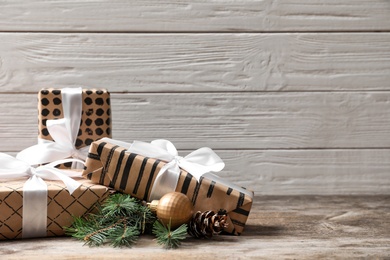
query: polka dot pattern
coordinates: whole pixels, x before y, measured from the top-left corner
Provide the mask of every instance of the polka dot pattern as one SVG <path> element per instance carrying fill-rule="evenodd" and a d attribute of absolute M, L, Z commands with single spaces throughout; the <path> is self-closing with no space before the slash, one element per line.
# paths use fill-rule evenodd
<path fill-rule="evenodd" d="M 108 91 L 103 89 L 84 89 L 82 95 L 83 104 L 82 105 L 82 115 L 80 127 L 75 145 L 79 148 L 89 145 L 94 141 L 104 137 L 111 137 L 111 124 L 110 95 Z M 38 115 L 39 123 L 39 138 L 50 140 L 52 139 L 46 127 L 46 121 L 49 119 L 58 119 L 63 118 L 63 112 L 61 94 L 61 89 L 44 89 L 39 92 L 38 96 L 39 100 L 38 104 L 39 116 Z"/>
<path fill-rule="evenodd" d="M 61 104 L 62 102 L 63 101 L 59 98 L 54 98 L 53 101 L 54 104 L 57 105 Z"/>

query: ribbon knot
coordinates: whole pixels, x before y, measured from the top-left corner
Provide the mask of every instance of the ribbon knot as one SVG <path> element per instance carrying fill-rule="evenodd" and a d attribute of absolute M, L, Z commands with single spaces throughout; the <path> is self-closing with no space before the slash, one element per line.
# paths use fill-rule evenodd
<path fill-rule="evenodd" d="M 64 163 L 71 162 L 75 162 L 83 164 L 85 163 L 80 160 L 76 159 L 66 159 L 57 161 L 38 167 L 34 167 L 27 162 L 18 159 L 4 153 L 0 153 L 0 180 L 7 180 L 18 179 L 28 177 L 36 177 L 40 179 L 53 180 L 61 180 L 65 185 L 71 195 L 81 184 L 70 177 L 81 177 L 81 173 L 69 170 L 65 171 L 59 170 L 54 166 Z"/>
<path fill-rule="evenodd" d="M 26 170 L 26 174 L 29 176 L 37 175 L 37 170 L 36 172 L 35 168 L 31 167 Z"/>
<path fill-rule="evenodd" d="M 184 159 L 184 158 L 180 156 L 176 156 L 175 155 L 174 160 L 177 164 L 180 164 L 181 160 Z"/>
<path fill-rule="evenodd" d="M 85 161 L 86 157 L 86 153 L 82 150 L 81 151 L 79 150 L 75 147 L 74 146 L 71 154 L 72 159 L 73 158 L 78 159 Z"/>
<path fill-rule="evenodd" d="M 163 195 L 176 189 L 177 183 L 180 176 L 180 168 L 186 171 L 199 181 L 202 175 L 208 172 L 217 172 L 222 170 L 225 165 L 220 157 L 208 147 L 204 147 L 196 150 L 184 157 L 179 156 L 176 148 L 169 140 L 158 139 L 160 140 L 155 140 L 150 143 L 135 141 L 128 150 L 129 152 L 139 154 L 146 157 L 155 158 L 167 162 L 161 169 L 157 175 L 151 191 L 150 200 L 160 199 Z"/>
<path fill-rule="evenodd" d="M 17 154 L 17 158 L 32 165 L 38 164 L 42 164 L 71 157 L 76 159 L 80 159 L 84 161 L 87 157 L 89 146 L 76 150 L 75 143 L 77 139 L 81 119 L 82 109 L 82 88 L 65 88 L 61 90 L 64 119 L 57 119 L 47 120 L 46 123 L 47 128 L 50 135 L 54 141 L 39 139 L 38 144 L 25 149 Z M 73 164 L 71 168 L 78 168 L 79 164 Z"/>

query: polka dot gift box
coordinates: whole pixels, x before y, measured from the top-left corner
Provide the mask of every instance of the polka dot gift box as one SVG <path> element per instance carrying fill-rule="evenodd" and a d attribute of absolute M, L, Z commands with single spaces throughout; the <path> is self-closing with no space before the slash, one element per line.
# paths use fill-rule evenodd
<path fill-rule="evenodd" d="M 104 89 L 99 90 L 93 89 L 82 89 L 82 113 L 79 131 L 75 144 L 77 149 L 89 145 L 94 141 L 104 137 L 111 137 L 111 120 L 110 95 L 108 91 Z M 61 89 L 44 89 L 39 92 L 38 98 L 39 100 L 38 107 L 39 117 L 39 138 L 49 140 L 53 140 L 48 131 L 46 125 L 46 121 L 49 119 L 58 119 L 63 117 L 63 109 L 61 95 Z"/>
<path fill-rule="evenodd" d="M 48 125 L 48 120 L 52 121 L 66 117 L 72 118 L 70 124 L 79 124 L 79 127 L 75 129 L 71 135 L 70 139 L 76 149 L 87 148 L 92 142 L 104 137 L 111 137 L 111 119 L 110 96 L 109 92 L 105 89 L 84 89 L 78 88 L 79 93 L 76 94 L 77 102 L 68 97 L 64 98 L 65 90 L 72 91 L 75 89 L 58 89 L 50 88 L 41 90 L 38 94 L 38 143 L 43 143 L 46 141 L 55 141 Z M 79 107 L 81 102 L 81 108 L 76 112 L 74 111 L 75 103 Z M 84 159 L 76 155 L 73 158 Z M 79 117 L 78 120 L 74 120 L 75 117 Z M 69 168 L 70 164 L 65 166 Z M 82 114 L 77 116 L 78 113 Z"/>

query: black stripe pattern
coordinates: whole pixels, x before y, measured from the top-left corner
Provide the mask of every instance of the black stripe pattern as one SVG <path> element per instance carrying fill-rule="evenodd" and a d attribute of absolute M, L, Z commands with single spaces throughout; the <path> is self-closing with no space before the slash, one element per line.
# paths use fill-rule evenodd
<path fill-rule="evenodd" d="M 122 191 L 124 191 L 126 188 L 128 179 L 130 174 L 130 170 L 134 160 L 137 155 L 132 153 L 130 153 L 126 162 L 124 170 L 121 181 L 120 180 L 120 185 L 119 189 Z"/>
<path fill-rule="evenodd" d="M 119 175 L 122 163 L 126 150 L 122 150 L 124 151 L 121 151 L 116 167 L 114 174 L 110 183 L 110 187 L 114 187 L 114 186 L 117 181 L 117 179 Z"/>
<path fill-rule="evenodd" d="M 88 159 L 89 158 L 96 160 L 100 160 L 100 156 L 97 154 L 89 153 L 88 155 Z"/>
<path fill-rule="evenodd" d="M 139 174 L 138 175 L 136 183 L 133 190 L 133 194 L 137 194 L 142 178 L 143 177 L 146 164 L 149 158 L 147 157 L 145 157 L 142 162 Z"/>
<path fill-rule="evenodd" d="M 239 198 L 237 204 L 237 208 L 241 207 L 243 205 L 245 197 L 245 194 L 241 192 L 240 193 Z"/>
<path fill-rule="evenodd" d="M 149 176 L 145 190 L 145 193 L 143 199 L 144 200 L 146 201 L 148 198 L 148 197 L 152 182 L 153 182 L 154 176 L 155 175 L 158 164 L 162 161 L 159 160 L 156 160 L 153 165 L 152 168 L 151 172 Z"/>
<path fill-rule="evenodd" d="M 115 146 L 111 148 L 108 156 L 107 159 L 106 163 L 102 171 L 99 182 L 103 184 L 104 182 L 105 176 L 109 168 L 109 166 L 111 162 L 115 149 L 119 147 L 117 146 Z M 103 142 L 99 144 L 98 150 L 98 154 L 101 155 L 102 151 L 103 148 L 106 143 Z M 100 145 L 105 144 L 102 146 Z M 100 147 L 100 152 L 99 150 Z"/>
<path fill-rule="evenodd" d="M 232 211 L 238 214 L 242 214 L 241 215 L 247 216 L 249 215 L 249 211 L 245 210 L 241 208 L 237 208 Z"/>
<path fill-rule="evenodd" d="M 193 178 L 191 174 L 187 173 L 182 187 L 181 192 L 181 193 L 186 194 L 187 194 L 189 187 L 190 184 L 192 179 Z"/>
<path fill-rule="evenodd" d="M 213 180 L 210 184 L 207 194 L 207 198 L 211 198 L 213 192 L 216 182 L 214 181 Z"/>
<path fill-rule="evenodd" d="M 204 178 L 203 175 L 201 178 L 200 176 L 199 182 L 197 182 L 194 192 L 192 200 L 193 205 L 195 205 L 201 185 Z"/>

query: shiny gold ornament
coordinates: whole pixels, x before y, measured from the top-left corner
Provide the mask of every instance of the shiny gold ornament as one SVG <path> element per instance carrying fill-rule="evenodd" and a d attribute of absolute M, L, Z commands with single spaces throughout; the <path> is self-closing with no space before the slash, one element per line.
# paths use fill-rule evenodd
<path fill-rule="evenodd" d="M 181 225 L 189 222 L 192 217 L 193 213 L 193 207 L 192 203 L 187 196 L 179 192 L 171 192 L 166 194 L 158 200 L 154 200 L 150 203 L 147 204 L 153 213 L 154 211 L 157 215 L 157 218 L 161 220 L 167 226 L 171 220 L 171 228 L 175 228 Z"/>

